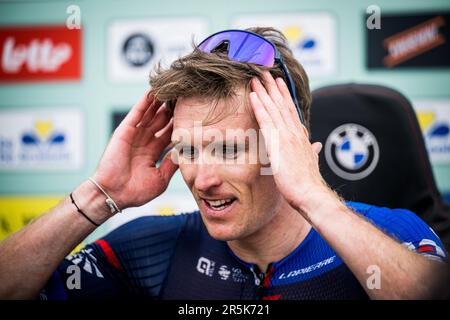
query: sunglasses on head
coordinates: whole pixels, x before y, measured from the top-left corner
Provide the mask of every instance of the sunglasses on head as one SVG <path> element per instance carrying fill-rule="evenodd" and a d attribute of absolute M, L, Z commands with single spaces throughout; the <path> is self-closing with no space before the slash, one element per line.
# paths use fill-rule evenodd
<path fill-rule="evenodd" d="M 249 31 L 241 30 L 225 30 L 213 34 L 202 41 L 197 47 L 202 51 L 208 53 L 227 53 L 229 59 L 233 61 L 244 62 L 269 67 L 273 67 L 276 63 L 280 66 L 287 81 L 287 85 L 302 123 L 304 123 L 304 118 L 302 113 L 300 104 L 296 96 L 294 83 L 280 53 L 274 44 L 260 35 Z"/>

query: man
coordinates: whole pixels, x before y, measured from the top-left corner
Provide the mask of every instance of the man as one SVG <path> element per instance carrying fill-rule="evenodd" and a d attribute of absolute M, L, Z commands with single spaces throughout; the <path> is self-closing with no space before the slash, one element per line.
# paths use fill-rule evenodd
<path fill-rule="evenodd" d="M 35 298 L 40 294 L 47 299 L 83 298 L 146 297 L 165 299 L 407 299 L 435 297 L 438 283 L 444 280 L 446 254 L 438 237 L 416 216 L 407 210 L 380 208 L 365 204 L 345 202 L 327 186 L 319 172 L 318 157 L 321 145 L 308 142 L 308 127 L 310 101 L 308 79 L 301 66 L 293 57 L 281 33 L 269 28 L 255 28 L 248 31 L 226 31 L 212 35 L 189 55 L 174 62 L 169 70 L 158 70 L 150 79 L 152 89 L 134 107 L 116 130 L 91 181 L 86 181 L 50 212 L 0 244 L 0 296 L 8 298 Z M 63 259 L 80 241 L 119 209 L 146 204 L 164 191 L 178 166 L 199 207 L 199 212 L 166 217 L 143 217 L 126 224 L 69 258 Z M 156 166 L 158 159 L 169 144 L 175 148 Z"/>

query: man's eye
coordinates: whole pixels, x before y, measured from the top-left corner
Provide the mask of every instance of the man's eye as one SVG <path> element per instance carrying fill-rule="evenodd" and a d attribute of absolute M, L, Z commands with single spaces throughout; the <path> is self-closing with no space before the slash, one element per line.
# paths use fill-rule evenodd
<path fill-rule="evenodd" d="M 193 159 L 197 158 L 198 154 L 197 149 L 193 147 L 182 147 L 180 150 L 180 154 L 184 157 L 189 159 Z"/>
<path fill-rule="evenodd" d="M 232 159 L 236 158 L 240 151 L 240 148 L 237 146 L 224 146 L 223 149 L 223 157 L 227 159 Z"/>

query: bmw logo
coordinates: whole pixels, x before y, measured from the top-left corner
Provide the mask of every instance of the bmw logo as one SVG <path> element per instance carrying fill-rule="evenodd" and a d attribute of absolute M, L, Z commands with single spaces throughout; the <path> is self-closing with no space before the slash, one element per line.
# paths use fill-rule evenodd
<path fill-rule="evenodd" d="M 136 67 L 140 67 L 148 63 L 151 59 L 154 53 L 154 47 L 150 39 L 146 35 L 139 33 L 130 35 L 125 41 L 122 49 L 124 58 L 131 66 Z"/>
<path fill-rule="evenodd" d="M 325 144 L 325 158 L 330 168 L 335 174 L 344 179 L 353 181 L 362 179 L 368 176 L 375 168 L 379 159 L 379 147 L 375 136 L 366 128 L 357 124 L 349 123 L 340 126 L 333 130 L 328 137 Z"/>

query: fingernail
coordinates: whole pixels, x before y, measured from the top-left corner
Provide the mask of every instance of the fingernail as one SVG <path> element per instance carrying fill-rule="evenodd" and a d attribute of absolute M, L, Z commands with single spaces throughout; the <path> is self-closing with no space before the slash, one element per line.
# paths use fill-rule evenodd
<path fill-rule="evenodd" d="M 323 146 L 322 143 L 319 142 L 318 147 L 317 155 L 318 154 L 321 152 Z"/>
<path fill-rule="evenodd" d="M 158 137 L 162 136 L 162 134 L 164 130 L 159 130 L 161 131 L 156 132 L 154 135 L 155 138 L 160 138 Z"/>

